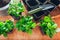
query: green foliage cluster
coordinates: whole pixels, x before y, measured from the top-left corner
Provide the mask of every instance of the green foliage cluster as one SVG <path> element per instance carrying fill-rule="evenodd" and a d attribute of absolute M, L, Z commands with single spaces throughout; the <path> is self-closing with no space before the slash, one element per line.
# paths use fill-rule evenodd
<path fill-rule="evenodd" d="M 32 21 L 33 17 L 29 16 L 24 16 L 26 17 L 22 17 L 18 22 L 17 20 L 16 27 L 17 29 L 23 31 L 23 32 L 32 33 L 32 29 L 36 27 L 36 23 L 35 23 Z"/>
<path fill-rule="evenodd" d="M 8 20 L 7 20 L 4 22 L 0 21 L 0 35 L 2 35 L 3 34 L 6 38 L 8 31 L 9 33 L 12 29 L 13 31 L 14 26 L 12 21 Z"/>
<path fill-rule="evenodd" d="M 15 0 L 9 4 L 8 13 L 9 14 L 17 18 L 21 16 L 21 12 L 25 11 L 24 10 L 23 4 L 19 1 L 20 2 L 16 2 L 16 0 Z"/>
<path fill-rule="evenodd" d="M 53 36 L 56 32 L 57 24 L 53 22 L 50 16 L 48 15 L 49 16 L 45 16 L 43 20 L 40 21 L 40 25 L 42 28 L 43 32 L 47 35 L 52 38 Z"/>

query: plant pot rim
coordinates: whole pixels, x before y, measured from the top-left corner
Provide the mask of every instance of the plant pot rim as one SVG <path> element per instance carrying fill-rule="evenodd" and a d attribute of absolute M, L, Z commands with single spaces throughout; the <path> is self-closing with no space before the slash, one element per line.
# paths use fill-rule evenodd
<path fill-rule="evenodd" d="M 13 0 L 9 0 L 11 1 L 6 5 L 5 6 L 0 8 L 0 11 L 5 10 L 9 7 L 9 5 L 12 1 Z"/>

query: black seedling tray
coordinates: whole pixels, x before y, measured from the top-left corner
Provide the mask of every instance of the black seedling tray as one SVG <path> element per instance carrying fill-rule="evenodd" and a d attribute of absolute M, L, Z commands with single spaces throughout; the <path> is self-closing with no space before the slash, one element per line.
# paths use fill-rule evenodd
<path fill-rule="evenodd" d="M 56 6 L 60 4 L 60 0 L 23 0 L 24 3 L 27 7 L 28 12 L 29 11 L 33 10 L 37 8 L 41 5 L 47 4 L 51 4 L 55 6 L 55 7 L 48 10 L 40 11 L 34 14 L 32 14 L 34 18 L 34 19 L 38 19 L 43 15 L 47 14 L 53 10 Z"/>

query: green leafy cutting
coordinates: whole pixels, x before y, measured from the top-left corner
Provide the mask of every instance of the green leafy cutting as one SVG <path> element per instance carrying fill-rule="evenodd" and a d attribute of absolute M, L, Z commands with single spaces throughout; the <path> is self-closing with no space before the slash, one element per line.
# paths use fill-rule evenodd
<path fill-rule="evenodd" d="M 31 34 L 32 33 L 32 29 L 36 27 L 36 23 L 35 23 L 32 21 L 33 17 L 29 16 L 24 16 L 26 17 L 22 17 L 18 22 L 17 20 L 16 27 L 17 29 L 21 31 L 26 32 Z"/>
<path fill-rule="evenodd" d="M 0 21 L 0 35 L 2 35 L 3 34 L 6 38 L 8 31 L 9 33 L 12 29 L 13 31 L 14 26 L 12 21 L 8 20 L 7 20 L 4 22 Z"/>
<path fill-rule="evenodd" d="M 17 18 L 20 17 L 21 12 L 25 11 L 24 10 L 24 8 L 22 2 L 19 1 L 18 3 L 16 0 L 11 0 L 14 1 L 10 3 L 8 10 L 8 14 L 9 14 Z"/>
<path fill-rule="evenodd" d="M 40 25 L 42 28 L 42 29 L 46 35 L 48 35 L 51 39 L 53 36 L 56 32 L 57 24 L 53 22 L 50 16 L 50 15 L 46 16 L 45 16 L 43 20 L 40 20 Z"/>

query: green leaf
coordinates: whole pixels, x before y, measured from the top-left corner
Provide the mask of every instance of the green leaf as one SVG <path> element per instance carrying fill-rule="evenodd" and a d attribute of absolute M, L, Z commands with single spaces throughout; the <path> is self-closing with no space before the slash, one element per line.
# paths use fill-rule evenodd
<path fill-rule="evenodd" d="M 45 16 L 44 19 L 45 22 L 50 22 L 52 20 L 47 16 Z"/>
<path fill-rule="evenodd" d="M 48 29 L 47 28 L 46 33 L 49 37 L 50 33 L 50 30 Z"/>
<path fill-rule="evenodd" d="M 3 33 L 4 37 L 7 37 L 7 33 Z"/>
<path fill-rule="evenodd" d="M 36 27 L 36 23 L 34 23 L 31 25 L 33 29 L 34 28 Z"/>
<path fill-rule="evenodd" d="M 5 24 L 2 22 L 0 22 L 0 26 L 3 26 Z"/>
<path fill-rule="evenodd" d="M 42 27 L 46 27 L 47 24 L 44 22 L 39 25 Z"/>
<path fill-rule="evenodd" d="M 47 23 L 47 26 L 50 30 L 52 26 L 51 23 Z"/>
<path fill-rule="evenodd" d="M 55 24 L 51 26 L 53 27 L 51 28 L 55 28 L 56 29 L 57 28 L 57 24 Z"/>
<path fill-rule="evenodd" d="M 27 33 L 32 34 L 32 30 L 30 29 L 26 31 Z"/>

